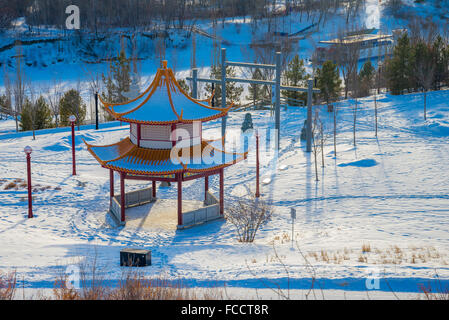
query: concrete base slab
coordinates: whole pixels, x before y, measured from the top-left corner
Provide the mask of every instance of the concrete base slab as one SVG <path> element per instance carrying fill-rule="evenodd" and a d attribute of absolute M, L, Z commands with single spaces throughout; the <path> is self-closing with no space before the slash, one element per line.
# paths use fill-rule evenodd
<path fill-rule="evenodd" d="M 156 229 L 173 230 L 177 229 L 177 199 L 158 199 L 155 201 L 144 205 L 128 208 L 126 210 L 126 224 L 125 228 L 154 230 Z M 204 207 L 203 201 L 191 200 L 183 200 L 182 205 L 183 213 L 202 208 Z"/>

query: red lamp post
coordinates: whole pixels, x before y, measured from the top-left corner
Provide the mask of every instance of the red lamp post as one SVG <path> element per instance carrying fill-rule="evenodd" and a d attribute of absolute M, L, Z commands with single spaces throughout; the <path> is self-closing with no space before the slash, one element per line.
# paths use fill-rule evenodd
<path fill-rule="evenodd" d="M 69 120 L 71 123 L 72 142 L 72 175 L 76 175 L 76 167 L 75 150 L 75 133 L 74 126 L 76 119 L 77 118 L 73 115 L 72 114 L 69 118 Z"/>
<path fill-rule="evenodd" d="M 32 218 L 33 217 L 32 206 L 32 195 L 31 168 L 31 157 L 32 149 L 29 145 L 24 148 L 25 155 L 26 153 L 27 167 L 27 177 L 28 197 L 28 218 Z"/>
<path fill-rule="evenodd" d="M 255 197 L 258 198 L 260 197 L 259 182 L 259 135 L 257 129 L 256 131 L 256 192 Z"/>

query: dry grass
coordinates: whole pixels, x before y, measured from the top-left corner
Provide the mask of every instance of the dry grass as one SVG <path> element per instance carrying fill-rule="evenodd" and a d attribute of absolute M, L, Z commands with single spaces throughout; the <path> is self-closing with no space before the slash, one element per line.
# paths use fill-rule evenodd
<path fill-rule="evenodd" d="M 362 253 L 364 253 L 371 252 L 371 248 L 370 244 L 363 244 L 362 247 Z"/>
<path fill-rule="evenodd" d="M 101 281 L 93 281 L 89 283 L 82 281 L 80 289 L 67 288 L 65 280 L 59 280 L 55 282 L 55 286 L 53 292 L 55 299 L 60 300 L 207 300 L 222 300 L 226 298 L 222 290 L 211 288 L 202 291 L 198 289 L 191 289 L 182 285 L 181 281 L 171 281 L 160 278 L 150 279 L 137 272 L 129 272 L 119 281 L 116 287 L 105 286 Z"/>

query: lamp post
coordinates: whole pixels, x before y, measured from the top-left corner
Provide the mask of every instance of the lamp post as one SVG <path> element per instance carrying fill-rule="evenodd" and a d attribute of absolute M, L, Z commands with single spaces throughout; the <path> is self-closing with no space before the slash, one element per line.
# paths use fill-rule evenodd
<path fill-rule="evenodd" d="M 31 185 L 32 187 L 31 178 L 31 157 L 32 149 L 29 145 L 24 148 L 25 155 L 26 153 L 27 167 L 27 177 L 28 197 L 28 218 L 32 218 L 33 217 L 32 206 L 32 190 Z"/>
<path fill-rule="evenodd" d="M 72 142 L 72 175 L 76 175 L 76 167 L 75 150 L 75 133 L 74 126 L 76 119 L 77 118 L 73 115 L 72 114 L 69 118 L 69 120 L 71 123 Z"/>

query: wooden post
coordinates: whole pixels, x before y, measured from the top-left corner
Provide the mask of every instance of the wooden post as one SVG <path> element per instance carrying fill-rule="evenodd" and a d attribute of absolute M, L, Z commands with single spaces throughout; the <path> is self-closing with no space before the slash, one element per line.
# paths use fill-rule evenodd
<path fill-rule="evenodd" d="M 307 106 L 307 116 L 306 137 L 306 152 L 311 152 L 312 150 L 312 145 L 311 147 L 312 139 L 312 109 L 313 89 L 313 80 L 308 80 L 308 85 Z"/>
<path fill-rule="evenodd" d="M 206 202 L 207 198 L 207 194 L 209 187 L 209 183 L 208 176 L 205 176 L 205 197 L 204 199 Z"/>
<path fill-rule="evenodd" d="M 111 202 L 114 195 L 114 172 L 111 168 L 109 171 L 110 177 L 110 194 Z"/>
<path fill-rule="evenodd" d="M 275 88 L 275 125 L 276 135 L 275 139 L 276 150 L 279 150 L 280 146 L 280 89 L 281 67 L 281 52 L 276 52 L 276 68 L 275 73 L 276 71 Z"/>
<path fill-rule="evenodd" d="M 222 48 L 221 51 L 221 100 L 222 108 L 226 108 L 226 48 Z M 226 115 L 222 117 L 222 138 L 224 142 L 224 140 L 226 128 L 227 115 Z"/>
<path fill-rule="evenodd" d="M 98 92 L 95 92 L 95 122 L 96 126 L 95 124 L 95 129 L 98 130 L 99 128 L 98 110 Z"/>
<path fill-rule="evenodd" d="M 197 87 L 198 81 L 197 83 L 198 74 L 198 70 L 197 68 L 193 68 L 192 71 L 192 79 L 193 77 L 192 84 L 192 96 L 194 99 L 198 99 L 198 94 Z"/>
<path fill-rule="evenodd" d="M 141 125 L 139 122 L 137 125 L 137 144 L 139 148 L 141 144 Z"/>
<path fill-rule="evenodd" d="M 178 203 L 177 207 L 178 215 L 178 224 L 179 226 L 183 224 L 182 217 L 182 173 L 178 173 L 177 176 L 178 190 Z"/>
<path fill-rule="evenodd" d="M 259 180 L 259 135 L 257 131 L 256 132 L 256 192 L 255 197 L 258 198 L 260 197 Z"/>
<path fill-rule="evenodd" d="M 121 213 L 121 221 L 124 222 L 125 222 L 126 219 L 125 214 L 125 174 L 124 172 L 120 172 L 120 195 Z"/>
<path fill-rule="evenodd" d="M 154 179 L 152 182 L 152 194 L 153 198 L 156 198 L 156 182 Z"/>
<path fill-rule="evenodd" d="M 222 215 L 223 217 L 224 211 L 224 179 L 223 168 L 221 168 L 219 173 L 220 181 L 219 183 L 220 187 L 220 192 L 219 190 L 220 196 L 220 215 Z"/>

